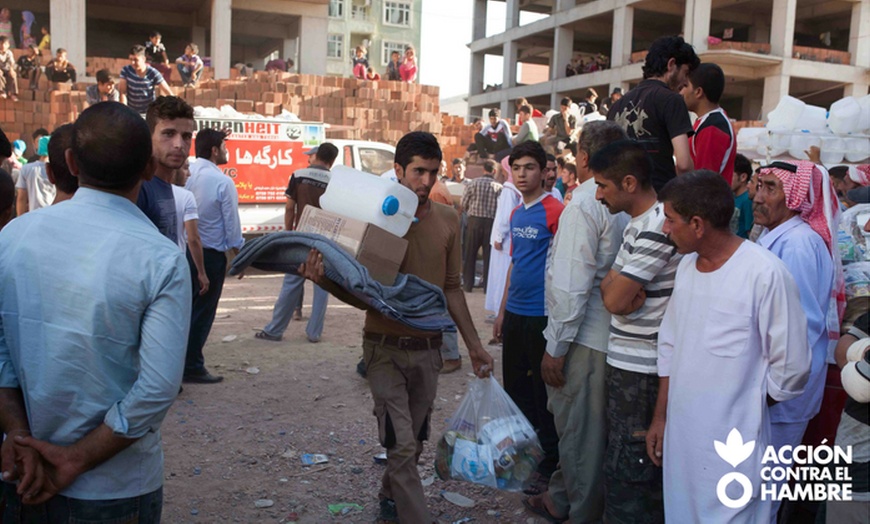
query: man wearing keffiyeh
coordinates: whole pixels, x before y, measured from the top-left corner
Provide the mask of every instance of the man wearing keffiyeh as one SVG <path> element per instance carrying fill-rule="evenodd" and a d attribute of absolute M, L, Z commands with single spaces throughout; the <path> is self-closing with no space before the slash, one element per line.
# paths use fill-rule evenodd
<path fill-rule="evenodd" d="M 755 223 L 765 227 L 757 242 L 778 256 L 788 267 L 800 290 L 802 307 L 807 317 L 808 339 L 812 354 L 811 374 L 803 394 L 797 398 L 770 407 L 771 427 L 771 444 L 777 447 L 800 444 L 808 423 L 819 411 L 823 395 L 827 367 L 826 362 L 839 334 L 839 323 L 845 304 L 843 281 L 838 252 L 833 242 L 838 221 L 838 204 L 833 186 L 825 169 L 806 160 L 793 163 L 776 162 L 760 169 L 758 187 L 753 203 Z M 779 504 L 775 502 L 771 522 L 775 522 Z"/>

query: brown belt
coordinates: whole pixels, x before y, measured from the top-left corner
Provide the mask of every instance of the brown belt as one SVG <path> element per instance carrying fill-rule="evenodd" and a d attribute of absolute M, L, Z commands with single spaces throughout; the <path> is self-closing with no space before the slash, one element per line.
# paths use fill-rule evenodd
<path fill-rule="evenodd" d="M 364 339 L 373 343 L 391 347 L 403 350 L 419 350 L 440 349 L 442 342 L 442 336 L 438 335 L 430 337 L 402 337 L 365 332 Z"/>

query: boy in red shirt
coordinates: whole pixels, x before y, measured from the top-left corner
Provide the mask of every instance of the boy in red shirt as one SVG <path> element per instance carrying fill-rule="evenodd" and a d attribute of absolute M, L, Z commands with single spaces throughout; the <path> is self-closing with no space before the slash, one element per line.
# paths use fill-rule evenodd
<path fill-rule="evenodd" d="M 690 153 L 696 169 L 708 169 L 722 175 L 729 184 L 732 182 L 736 149 L 736 135 L 728 117 L 718 104 L 724 90 L 725 78 L 722 69 L 716 64 L 704 63 L 690 73 L 686 85 L 682 90 L 682 95 L 689 110 L 697 114 L 698 118 L 693 125 L 694 132 L 689 139 Z"/>

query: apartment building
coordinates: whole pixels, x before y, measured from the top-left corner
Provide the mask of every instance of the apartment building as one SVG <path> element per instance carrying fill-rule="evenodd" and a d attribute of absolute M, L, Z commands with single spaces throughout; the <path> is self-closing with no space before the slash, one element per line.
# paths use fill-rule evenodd
<path fill-rule="evenodd" d="M 390 54 L 396 50 L 402 55 L 406 46 L 412 45 L 419 53 L 420 45 L 422 0 L 329 0 L 328 17 L 326 63 L 326 74 L 350 77 L 353 73 L 352 62 L 355 48 L 362 45 L 368 49 L 368 59 L 370 66 L 384 77 Z"/>
<path fill-rule="evenodd" d="M 643 78 L 641 68 L 646 49 L 658 36 L 680 34 L 693 45 L 703 61 L 720 64 L 728 79 L 722 104 L 731 117 L 740 120 L 759 120 L 774 108 L 783 95 L 792 95 L 814 105 L 827 106 L 845 95 L 866 96 L 870 78 L 870 0 L 592 0 L 468 0 L 474 2 L 473 39 L 468 103 L 470 114 L 479 114 L 487 108 L 500 107 L 503 114 L 514 115 L 513 100 L 523 97 L 542 107 L 557 107 L 561 96 L 582 99 L 587 88 L 594 87 L 602 99 L 616 87 L 629 89 Z M 487 54 L 504 58 L 503 81 L 497 88 L 483 86 L 484 61 Z M 486 34 L 487 6 L 495 1 L 506 3 L 506 30 L 497 34 Z M 602 56 L 609 65 L 599 70 L 567 77 L 565 68 L 574 57 L 588 61 Z M 523 63 L 548 67 L 547 77 L 527 80 L 521 73 Z M 519 25 L 521 10 L 546 15 L 532 23 Z"/>
<path fill-rule="evenodd" d="M 3 4 L 11 10 L 16 34 L 23 9 L 35 13 L 37 29 L 42 25 L 50 26 L 52 46 L 66 48 L 70 60 L 80 72 L 85 72 L 86 57 L 126 57 L 132 44 L 144 44 L 150 32 L 156 30 L 162 32 L 170 61 L 182 54 L 187 43 L 193 41 L 214 68 L 216 79 L 229 78 L 230 67 L 236 63 L 252 63 L 260 70 L 266 58 L 274 54 L 295 60 L 299 72 L 326 75 L 327 29 L 329 0 L 150 0 L 146 3 L 135 0 L 9 0 Z"/>

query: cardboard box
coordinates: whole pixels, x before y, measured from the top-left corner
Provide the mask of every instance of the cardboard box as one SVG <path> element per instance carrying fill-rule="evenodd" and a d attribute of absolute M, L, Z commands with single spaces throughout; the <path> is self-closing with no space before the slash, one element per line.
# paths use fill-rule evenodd
<path fill-rule="evenodd" d="M 360 221 L 352 219 L 311 206 L 306 206 L 301 217 L 297 230 L 303 232 L 319 234 L 335 242 L 353 256 L 361 264 L 367 268 L 371 277 L 384 285 L 393 285 L 406 252 L 408 243 L 405 239 L 396 236 L 379 227 Z"/>

